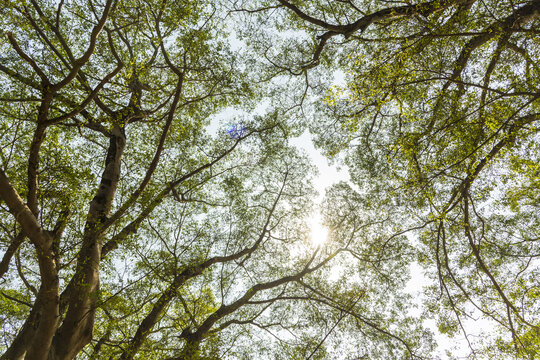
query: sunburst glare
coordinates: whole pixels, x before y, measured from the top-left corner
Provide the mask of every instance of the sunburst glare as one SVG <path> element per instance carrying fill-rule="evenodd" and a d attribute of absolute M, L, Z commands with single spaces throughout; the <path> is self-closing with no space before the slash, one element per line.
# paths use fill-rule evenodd
<path fill-rule="evenodd" d="M 328 239 L 328 229 L 322 224 L 322 220 L 320 214 L 316 214 L 308 220 L 308 224 L 310 231 L 310 240 L 313 245 L 318 246 L 322 246 Z"/>

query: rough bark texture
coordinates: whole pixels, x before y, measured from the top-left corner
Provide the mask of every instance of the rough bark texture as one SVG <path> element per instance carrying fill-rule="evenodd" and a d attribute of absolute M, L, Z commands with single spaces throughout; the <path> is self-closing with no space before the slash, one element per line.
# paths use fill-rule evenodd
<path fill-rule="evenodd" d="M 21 225 L 24 233 L 35 246 L 42 283 L 30 315 L 12 345 L 4 355 L 2 359 L 21 358 L 26 352 L 26 359 L 46 359 L 47 355 L 43 350 L 49 348 L 59 319 L 59 286 L 57 270 L 52 249 L 52 235 L 43 229 L 30 209 L 25 204 L 3 171 L 0 169 L 0 196 L 6 203 L 10 211 Z"/>
<path fill-rule="evenodd" d="M 126 140 L 123 129 L 117 124 L 112 131 L 104 169 L 98 190 L 90 205 L 81 249 L 79 255 L 73 283 L 75 288 L 69 293 L 68 308 L 65 319 L 55 335 L 51 350 L 48 359 L 61 360 L 73 359 L 80 350 L 92 339 L 97 292 L 99 288 L 99 264 L 101 256 L 101 242 L 102 232 L 100 226 L 106 219 L 109 214 L 120 176 L 121 159 Z"/>

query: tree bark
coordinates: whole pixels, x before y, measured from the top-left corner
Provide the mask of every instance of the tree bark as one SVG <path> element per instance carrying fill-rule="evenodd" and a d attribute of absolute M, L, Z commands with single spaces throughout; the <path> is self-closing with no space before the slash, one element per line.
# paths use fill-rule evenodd
<path fill-rule="evenodd" d="M 98 190 L 90 205 L 81 249 L 79 253 L 75 274 L 72 282 L 74 287 L 69 293 L 68 308 L 65 319 L 55 335 L 49 355 L 49 360 L 66 360 L 73 359 L 81 349 L 91 341 L 93 333 L 94 321 L 99 285 L 99 265 L 101 256 L 102 240 L 102 233 L 101 226 L 106 220 L 110 212 L 120 176 L 121 160 L 126 141 L 123 129 L 117 123 L 112 131 L 104 169 Z"/>
<path fill-rule="evenodd" d="M 26 352 L 26 358 L 34 360 L 46 359 L 47 355 L 45 349 L 49 349 L 59 318 L 59 283 L 56 264 L 54 260 L 55 256 L 52 250 L 53 239 L 51 234 L 43 229 L 29 207 L 24 202 L 3 171 L 0 168 L 0 196 L 6 203 L 10 212 L 20 224 L 24 233 L 30 240 L 35 247 L 38 261 L 41 279 L 41 285 L 31 314 L 21 330 L 13 344 L 3 356 L 4 359 L 21 358 Z"/>

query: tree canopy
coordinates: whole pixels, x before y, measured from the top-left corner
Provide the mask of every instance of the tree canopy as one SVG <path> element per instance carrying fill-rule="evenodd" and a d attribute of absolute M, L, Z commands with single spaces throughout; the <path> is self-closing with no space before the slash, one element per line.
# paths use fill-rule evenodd
<path fill-rule="evenodd" d="M 210 1 L 8 0 L 0 11 L 0 161 L 0 246 L 4 253 L 0 263 L 0 322 L 2 359 L 432 359 L 436 345 L 424 320 L 434 317 L 439 333 L 467 339 L 471 358 L 535 358 L 540 356 L 540 194 L 540 80 L 540 1 L 446 0 L 423 1 L 217 0 Z M 320 206 L 313 202 L 317 191 L 310 182 L 316 172 L 307 155 L 290 144 L 290 140 L 308 130 L 326 157 L 346 167 L 352 180 L 332 185 Z M 411 263 L 419 263 L 427 274 L 421 300 L 405 290 Z M 324 244 L 312 244 L 308 220 L 319 207 L 330 235 Z M 478 341 L 471 336 L 471 319 L 486 319 L 493 329 Z M 344 81 L 332 86 L 332 78 L 344 73 Z M 422 300 L 421 313 L 413 309 Z"/>

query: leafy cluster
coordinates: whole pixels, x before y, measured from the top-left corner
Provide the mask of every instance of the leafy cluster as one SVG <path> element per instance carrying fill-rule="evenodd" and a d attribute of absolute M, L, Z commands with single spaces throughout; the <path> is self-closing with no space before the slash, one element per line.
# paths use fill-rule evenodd
<path fill-rule="evenodd" d="M 540 156 L 539 127 L 540 91 L 539 0 L 498 1 L 456 0 L 411 1 L 225 0 L 202 1 L 76 0 L 71 1 L 7 0 L 0 10 L 0 246 L 4 252 L 0 264 L 0 359 L 427 359 L 435 349 L 432 333 L 423 326 L 427 317 L 436 319 L 439 333 L 466 337 L 472 358 L 535 358 L 540 354 L 539 214 Z M 313 214 L 316 193 L 311 183 L 314 170 L 307 156 L 289 144 L 292 137 L 310 130 L 317 146 L 330 158 L 347 166 L 351 180 L 333 185 L 320 208 L 330 235 L 327 241 L 317 246 L 310 241 L 307 221 Z M 415 298 L 405 290 L 410 280 L 407 269 L 412 262 L 422 265 L 427 276 L 421 316 L 414 308 Z M 474 342 L 468 324 L 479 316 L 494 325 L 491 335 Z M 344 74 L 344 81 L 329 85 Z"/>

